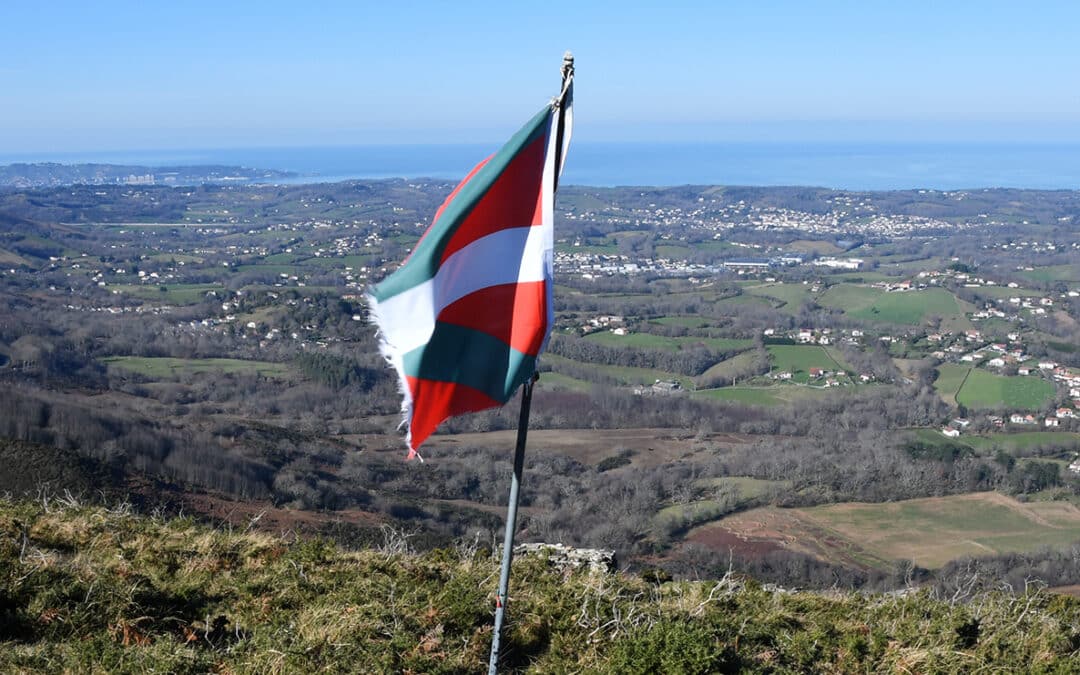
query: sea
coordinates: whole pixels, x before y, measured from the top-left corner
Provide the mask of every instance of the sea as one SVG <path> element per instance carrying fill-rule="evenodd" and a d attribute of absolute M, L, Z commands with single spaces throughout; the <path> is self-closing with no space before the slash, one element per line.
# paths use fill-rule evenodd
<path fill-rule="evenodd" d="M 1080 189 L 1080 143 L 993 143 L 745 142 L 655 143 L 575 142 L 569 152 L 562 183 L 591 186 L 664 186 L 689 185 L 815 186 L 851 190 L 933 189 L 948 190 L 1002 187 L 1044 189 Z M 353 179 L 414 178 L 458 179 L 480 160 L 497 150 L 497 144 L 451 144 L 443 145 L 380 145 L 325 147 L 279 147 L 32 154 L 0 154 L 0 165 L 17 162 L 104 163 L 161 166 L 211 164 L 232 165 L 297 172 L 298 177 L 273 182 L 334 182 Z"/>

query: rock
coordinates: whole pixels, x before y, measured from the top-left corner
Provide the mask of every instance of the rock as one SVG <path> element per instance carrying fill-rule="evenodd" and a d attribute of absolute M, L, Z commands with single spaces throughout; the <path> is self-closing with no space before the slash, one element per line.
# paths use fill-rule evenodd
<path fill-rule="evenodd" d="M 613 573 L 618 569 L 614 550 L 574 548 L 558 543 L 553 544 L 541 543 L 525 543 L 514 547 L 515 555 L 528 554 L 535 554 L 546 555 L 550 564 L 559 569 L 574 569 L 587 568 L 590 572 Z"/>

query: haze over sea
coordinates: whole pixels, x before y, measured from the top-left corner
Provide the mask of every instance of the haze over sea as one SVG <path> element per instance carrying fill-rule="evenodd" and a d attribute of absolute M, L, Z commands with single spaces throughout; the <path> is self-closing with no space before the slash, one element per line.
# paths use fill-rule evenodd
<path fill-rule="evenodd" d="M 685 143 L 603 143 L 575 142 L 567 162 L 563 183 L 596 186 L 712 184 L 719 185 L 803 185 L 855 190 L 883 190 L 920 188 L 945 190 L 994 187 L 1049 189 L 1080 189 L 1080 143 L 1058 144 L 1010 143 L 727 142 Z M 294 171 L 302 176 L 286 182 L 332 182 L 351 179 L 390 177 L 460 179 L 477 162 L 497 149 L 497 144 L 458 144 L 450 145 L 380 145 L 337 147 L 300 147 L 138 151 L 0 155 L 0 164 L 19 162 L 92 162 L 157 166 L 172 165 L 219 164 Z"/>

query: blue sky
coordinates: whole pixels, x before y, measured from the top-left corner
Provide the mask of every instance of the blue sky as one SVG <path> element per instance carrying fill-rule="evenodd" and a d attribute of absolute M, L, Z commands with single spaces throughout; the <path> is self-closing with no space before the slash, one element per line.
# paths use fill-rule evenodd
<path fill-rule="evenodd" d="M 577 59 L 576 137 L 581 140 L 1001 140 L 1080 141 L 1080 51 L 1076 43 L 1080 2 L 618 2 L 481 3 L 477 2 L 64 2 L 8 3 L 0 11 L 0 152 L 63 152 L 96 150 L 488 141 L 505 137 L 556 91 L 561 54 L 571 48 Z"/>

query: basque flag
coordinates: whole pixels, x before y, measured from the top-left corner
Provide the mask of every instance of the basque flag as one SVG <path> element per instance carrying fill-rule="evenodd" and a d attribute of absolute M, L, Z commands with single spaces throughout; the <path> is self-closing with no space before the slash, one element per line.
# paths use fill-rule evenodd
<path fill-rule="evenodd" d="M 572 79 L 561 96 L 539 112 L 496 153 L 476 166 L 442 203 L 432 223 L 403 265 L 369 292 L 369 307 L 380 334 L 382 354 L 397 372 L 403 396 L 403 424 L 407 429 L 409 459 L 440 423 L 451 416 L 501 406 L 535 373 L 537 357 L 547 344 L 553 321 L 553 198 L 571 134 L 572 118 Z"/>

